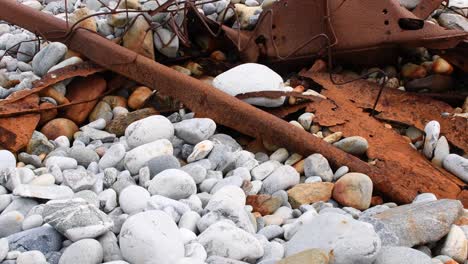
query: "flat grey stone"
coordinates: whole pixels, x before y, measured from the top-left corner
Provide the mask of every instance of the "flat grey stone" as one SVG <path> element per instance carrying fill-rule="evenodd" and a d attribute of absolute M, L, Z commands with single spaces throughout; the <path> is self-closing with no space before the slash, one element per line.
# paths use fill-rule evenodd
<path fill-rule="evenodd" d="M 40 51 L 35 55 L 32 61 L 33 70 L 36 75 L 41 76 L 45 75 L 49 69 L 61 61 L 67 52 L 68 51 L 67 46 L 63 44 L 58 42 L 52 42 Z"/>
<path fill-rule="evenodd" d="M 194 118 L 188 119 L 174 124 L 175 132 L 176 136 L 191 144 L 196 144 L 211 137 L 214 133 L 216 129 L 216 123 L 212 119 L 206 118 Z"/>
<path fill-rule="evenodd" d="M 82 239 L 72 244 L 65 249 L 59 261 L 59 264 L 72 264 L 76 263 L 85 264 L 98 264 L 102 262 L 103 256 L 103 250 L 101 244 L 97 240 L 93 239 Z"/>
<path fill-rule="evenodd" d="M 465 158 L 455 154 L 450 154 L 445 157 L 445 158 L 443 162 L 443 167 L 461 179 L 466 182 L 468 182 L 468 159 Z"/>
<path fill-rule="evenodd" d="M 43 226 L 16 233 L 7 237 L 9 242 L 9 246 L 10 250 L 17 250 L 21 252 L 29 251 L 33 250 L 37 250 L 41 252 L 46 255 L 50 252 L 59 251 L 62 246 L 63 237 L 53 228 L 49 226 L 45 225 Z"/>
<path fill-rule="evenodd" d="M 85 238 L 92 238 L 97 237 L 112 229 L 113 225 L 112 219 L 93 205 L 88 204 L 86 201 L 80 198 L 65 200 L 56 200 L 50 201 L 45 205 L 43 213 L 44 221 L 54 227 L 58 231 L 71 240 L 74 241 Z"/>
<path fill-rule="evenodd" d="M 381 242 L 372 225 L 355 220 L 352 218 L 341 214 L 331 213 L 326 213 L 317 216 L 302 225 L 292 238 L 285 245 L 286 250 L 285 255 L 290 256 L 308 249 L 321 249 L 333 252 L 334 258 L 334 263 L 339 264 L 357 263 L 370 264 L 375 260 L 381 247 Z"/>
<path fill-rule="evenodd" d="M 304 164 L 304 173 L 306 177 L 316 176 L 320 176 L 324 182 L 331 182 L 333 178 L 333 173 L 328 162 L 328 161 L 323 155 L 319 154 L 313 154 L 311 155 L 305 159 Z"/>
<path fill-rule="evenodd" d="M 95 162 L 99 162 L 99 157 L 97 153 L 93 150 L 85 147 L 72 147 L 68 152 L 68 156 L 76 160 L 78 164 L 83 166 L 88 167 L 90 163 Z"/>
<path fill-rule="evenodd" d="M 167 169 L 154 176 L 154 177 L 149 183 L 148 191 L 153 195 L 160 195 L 176 200 L 187 198 L 192 195 L 196 193 L 197 189 L 194 181 L 190 175 L 185 172 L 181 170 L 175 169 Z"/>
<path fill-rule="evenodd" d="M 26 184 L 22 184 L 15 188 L 13 194 L 23 197 L 27 197 L 43 199 L 51 200 L 58 199 L 67 199 L 72 197 L 74 193 L 69 187 L 65 186 L 53 185 L 45 186 Z"/>
<path fill-rule="evenodd" d="M 157 157 L 153 158 L 147 162 L 147 165 L 150 171 L 151 179 L 156 175 L 161 172 L 167 169 L 176 169 L 180 168 L 180 163 L 177 158 L 176 158 L 172 155 L 162 155 Z"/>
<path fill-rule="evenodd" d="M 372 224 L 382 241 L 382 245 L 387 246 L 402 246 L 411 247 L 418 245 L 425 244 L 438 241 L 448 233 L 452 224 L 457 220 L 462 213 L 463 207 L 460 201 L 456 200 L 448 200 L 445 199 L 437 201 L 411 204 L 395 207 L 373 215 L 364 214 L 358 219 Z"/>
<path fill-rule="evenodd" d="M 71 188 L 74 192 L 78 192 L 84 190 L 88 190 L 92 188 L 96 182 L 97 178 L 94 174 L 88 171 L 79 169 L 75 169 L 77 170 L 67 170 L 63 171 L 63 184 Z"/>
<path fill-rule="evenodd" d="M 405 247 L 383 247 L 379 252 L 378 256 L 373 264 L 399 264 L 403 263 L 420 264 L 431 264 L 432 262 L 431 258 L 425 254 L 417 250 L 411 248 Z"/>
<path fill-rule="evenodd" d="M 288 165 L 284 165 L 274 170 L 263 182 L 261 193 L 272 194 L 279 190 L 285 190 L 299 183 L 300 179 L 299 173 L 292 167 Z"/>
<path fill-rule="evenodd" d="M 118 240 L 116 236 L 113 232 L 109 231 L 110 232 L 107 232 L 103 235 L 99 237 L 98 241 L 99 241 L 102 247 L 103 251 L 103 261 L 113 261 L 122 260 L 122 257 L 120 249 L 118 244 Z"/>
<path fill-rule="evenodd" d="M 251 234 L 237 227 L 232 221 L 227 220 L 223 220 L 213 224 L 198 236 L 198 242 L 204 246 L 207 252 L 208 256 L 219 256 L 229 258 L 236 260 L 242 260 L 247 259 L 254 260 L 263 256 L 264 252 L 263 248 L 258 240 Z"/>

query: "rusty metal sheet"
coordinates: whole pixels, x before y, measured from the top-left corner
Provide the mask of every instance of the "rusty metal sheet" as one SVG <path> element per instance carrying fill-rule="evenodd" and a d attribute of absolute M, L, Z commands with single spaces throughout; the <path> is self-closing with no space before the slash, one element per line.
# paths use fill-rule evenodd
<path fill-rule="evenodd" d="M 14 152 L 18 151 L 26 147 L 40 119 L 40 114 L 28 114 L 17 117 L 12 117 L 0 118 L 0 147 L 7 149 Z M 39 96 L 33 94 L 27 96 L 12 103 L 3 106 L 3 108 L 10 109 L 15 111 L 33 109 L 39 108 Z"/>
<path fill-rule="evenodd" d="M 66 34 L 57 34 L 57 32 L 67 32 L 65 21 L 32 9 L 18 3 L 14 0 L 3 0 L 0 12 L 0 18 L 32 31 L 41 31 L 49 40 L 65 42 L 71 49 L 86 55 L 90 59 L 104 67 L 121 74 L 153 89 L 157 89 L 164 95 L 170 96 L 179 100 L 196 113 L 211 118 L 220 124 L 234 129 L 249 136 L 258 137 L 289 149 L 305 156 L 314 153 L 320 153 L 328 159 L 331 165 L 335 167 L 346 165 L 353 171 L 365 173 L 373 179 L 376 189 L 397 202 L 404 203 L 411 201 L 419 190 L 423 190 L 420 179 L 414 179 L 410 181 L 418 183 L 409 185 L 397 184 L 389 180 L 394 178 L 396 163 L 389 167 L 372 166 L 356 157 L 340 150 L 307 132 L 263 111 L 224 93 L 205 83 L 180 73 L 156 62 L 98 36 L 88 31 L 79 30 L 65 38 Z M 460 192 L 458 185 L 447 179 L 439 182 L 438 190 L 433 191 L 440 197 L 452 198 Z M 433 188 L 439 178 L 436 174 L 429 180 L 435 183 L 429 186 Z M 422 178 L 427 182 L 429 173 Z"/>
<path fill-rule="evenodd" d="M 243 58 L 249 61 L 256 61 L 260 59 L 267 61 L 296 60 L 316 56 L 330 45 L 335 55 L 358 54 L 367 54 L 372 51 L 376 54 L 374 62 L 379 59 L 381 55 L 388 55 L 388 52 L 378 54 L 378 50 L 394 48 L 400 45 L 423 46 L 430 48 L 441 49 L 451 48 L 468 36 L 467 32 L 456 30 L 448 30 L 420 19 L 412 13 L 399 5 L 398 1 L 386 0 L 377 1 L 373 0 L 351 0 L 345 1 L 339 0 L 319 1 L 282 0 L 274 3 L 270 9 L 264 10 L 255 29 L 251 31 L 241 31 L 225 27 L 223 29 L 228 37 L 238 48 Z"/>
<path fill-rule="evenodd" d="M 412 12 L 414 13 L 414 15 L 422 19 L 425 19 L 430 16 L 429 15 L 441 5 L 444 0 L 422 0 L 416 7 Z"/>
<path fill-rule="evenodd" d="M 440 114 L 445 112 L 454 113 L 454 108 L 445 103 L 420 94 L 405 92 L 395 89 L 386 89 L 382 95 L 375 110 L 379 113 L 376 118 L 413 126 L 423 131 L 425 126 L 429 121 L 434 120 L 438 121 L 441 126 L 441 134 L 445 136 L 450 143 L 468 153 L 468 122 L 465 118 L 459 117 L 444 117 Z M 364 109 L 372 109 L 374 101 L 378 93 L 380 87 L 378 84 L 369 82 L 364 80 L 359 80 L 349 84 L 340 85 L 342 96 L 346 98 L 355 106 Z M 333 78 L 340 80 L 340 76 L 337 76 Z"/>
<path fill-rule="evenodd" d="M 430 192 L 439 197 L 448 197 L 456 199 L 461 190 L 461 186 L 466 185 L 460 179 L 433 164 L 417 151 L 412 148 L 407 140 L 390 128 L 386 128 L 383 123 L 369 116 L 368 112 L 352 103 L 352 99 L 347 96 L 350 92 L 331 83 L 328 73 L 315 73 L 308 71 L 300 75 L 311 78 L 323 86 L 322 94 L 329 99 L 311 103 L 307 110 L 315 113 L 314 123 L 316 120 L 320 125 L 329 126 L 330 130 L 343 132 L 344 136 L 362 136 L 370 143 L 367 155 L 370 159 L 376 159 L 376 166 L 384 171 L 393 172 L 379 177 L 386 177 L 385 182 L 391 182 L 390 186 L 381 186 L 380 190 L 390 195 L 392 199 L 401 199 L 401 197 L 413 197 L 420 193 Z M 346 87 L 360 86 L 362 83 L 349 83 Z M 374 183 L 379 180 L 372 177 Z M 404 202 L 411 202 L 409 199 Z"/>

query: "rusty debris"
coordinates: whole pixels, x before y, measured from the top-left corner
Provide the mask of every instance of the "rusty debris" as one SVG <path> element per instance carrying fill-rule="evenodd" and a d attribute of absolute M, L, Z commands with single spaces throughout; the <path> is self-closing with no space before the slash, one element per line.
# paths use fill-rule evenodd
<path fill-rule="evenodd" d="M 245 61 L 288 61 L 320 56 L 329 46 L 333 51 L 334 55 L 345 59 L 352 58 L 358 58 L 361 63 L 371 63 L 380 62 L 388 56 L 396 59 L 395 52 L 387 51 L 400 46 L 422 46 L 438 49 L 445 49 L 454 47 L 461 41 L 467 37 L 468 33 L 456 30 L 447 30 L 439 26 L 423 21 L 417 16 L 399 5 L 398 1 L 384 0 L 380 1 L 366 0 L 340 1 L 342 0 L 322 1 L 281 0 L 274 3 L 270 9 L 264 11 L 260 17 L 257 25 L 253 31 L 241 31 L 224 26 L 223 29 L 231 41 L 236 45 Z M 420 9 L 429 9 L 428 4 L 423 2 Z M 372 53 L 374 59 L 361 56 Z M 426 1 L 431 3 L 431 8 L 434 1 Z M 386 49 L 386 52 L 377 52 Z"/>
<path fill-rule="evenodd" d="M 25 147 L 28 143 L 40 119 L 40 114 L 27 114 L 16 117 L 10 117 L 0 118 L 0 147 L 13 151 L 17 151 Z M 39 97 L 35 94 L 31 94 L 24 97 L 22 97 L 13 103 L 3 105 L 1 112 L 5 111 L 6 109 L 10 109 L 12 111 L 35 109 L 39 107 Z M 26 94 L 23 92 L 18 92 L 17 94 Z"/>
<path fill-rule="evenodd" d="M 379 178 L 386 177 L 385 182 L 392 182 L 386 186 L 380 186 L 379 190 L 394 199 L 399 200 L 415 196 L 419 193 L 430 192 L 440 197 L 449 197 L 455 199 L 464 184 L 461 180 L 434 165 L 410 146 L 408 141 L 391 129 L 385 127 L 383 123 L 371 117 L 363 109 L 356 106 L 346 94 L 351 91 L 346 91 L 346 87 L 362 86 L 363 82 L 352 83 L 343 88 L 337 86 L 330 82 L 328 73 L 302 72 L 303 76 L 311 78 L 323 86 L 322 94 L 329 99 L 312 103 L 308 106 L 308 110 L 315 113 L 315 120 L 321 125 L 326 126 L 333 131 L 341 131 L 346 136 L 357 135 L 365 138 L 370 144 L 366 155 L 371 159 L 375 159 L 375 166 L 383 173 L 371 179 L 376 182 L 383 181 Z M 404 202 L 411 202 L 410 198 Z"/>

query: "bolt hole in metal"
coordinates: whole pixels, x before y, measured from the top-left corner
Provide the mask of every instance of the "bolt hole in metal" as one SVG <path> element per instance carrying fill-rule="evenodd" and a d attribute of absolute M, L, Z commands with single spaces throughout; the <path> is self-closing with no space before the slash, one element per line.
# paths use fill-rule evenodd
<path fill-rule="evenodd" d="M 388 15 L 388 10 L 387 9 L 383 9 L 382 13 L 386 15 L 387 13 Z"/>
<path fill-rule="evenodd" d="M 384 23 L 385 25 L 389 25 L 389 21 L 387 20 L 385 20 Z"/>

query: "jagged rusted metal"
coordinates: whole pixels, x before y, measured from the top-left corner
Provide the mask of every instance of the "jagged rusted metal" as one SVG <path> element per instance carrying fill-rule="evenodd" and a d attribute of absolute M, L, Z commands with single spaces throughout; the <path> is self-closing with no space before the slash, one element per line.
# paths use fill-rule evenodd
<path fill-rule="evenodd" d="M 373 53 L 372 57 L 358 57 L 364 63 L 374 63 L 388 56 L 396 58 L 392 52 L 377 52 L 383 49 L 391 50 L 401 45 L 418 46 L 439 49 L 451 48 L 467 37 L 468 33 L 457 30 L 447 30 L 439 26 L 423 21 L 412 13 L 399 5 L 398 1 L 386 0 L 377 1 L 373 0 L 329 0 L 313 1 L 291 0 L 281 0 L 273 3 L 272 7 L 263 11 L 257 25 L 253 31 L 245 31 L 234 29 L 224 26 L 224 30 L 231 41 L 236 44 L 244 60 L 249 61 L 273 61 L 300 60 L 306 57 L 317 57 L 328 45 L 332 47 L 334 56 L 345 58 L 350 56 L 354 58 L 359 55 Z M 329 45 L 322 36 L 327 36 L 330 40 Z"/>
<path fill-rule="evenodd" d="M 405 186 L 400 184 L 394 185 L 391 180 L 394 168 L 372 166 L 356 157 L 346 153 L 305 131 L 290 124 L 285 121 L 252 106 L 224 93 L 205 83 L 180 73 L 156 62 L 98 36 L 88 31 L 79 29 L 64 37 L 68 31 L 66 22 L 54 17 L 19 4 L 14 0 L 3 0 L 0 12 L 0 19 L 10 22 L 34 32 L 42 32 L 47 39 L 54 41 L 62 41 L 71 49 L 79 52 L 100 65 L 158 91 L 164 95 L 176 98 L 199 115 L 210 117 L 218 123 L 234 129 L 247 135 L 265 140 L 287 148 L 303 155 L 319 153 L 326 157 L 335 168 L 342 165 L 348 166 L 350 170 L 365 173 L 371 177 L 377 190 L 397 202 L 404 203 L 410 202 L 420 189 L 425 189 L 420 185 Z M 448 192 L 433 190 L 440 197 L 453 198 L 460 192 L 460 188 L 450 185 L 452 191 Z"/>
<path fill-rule="evenodd" d="M 412 12 L 414 13 L 414 15 L 422 19 L 425 19 L 430 16 L 429 15 L 441 5 L 444 0 L 422 0 L 416 7 Z"/>

